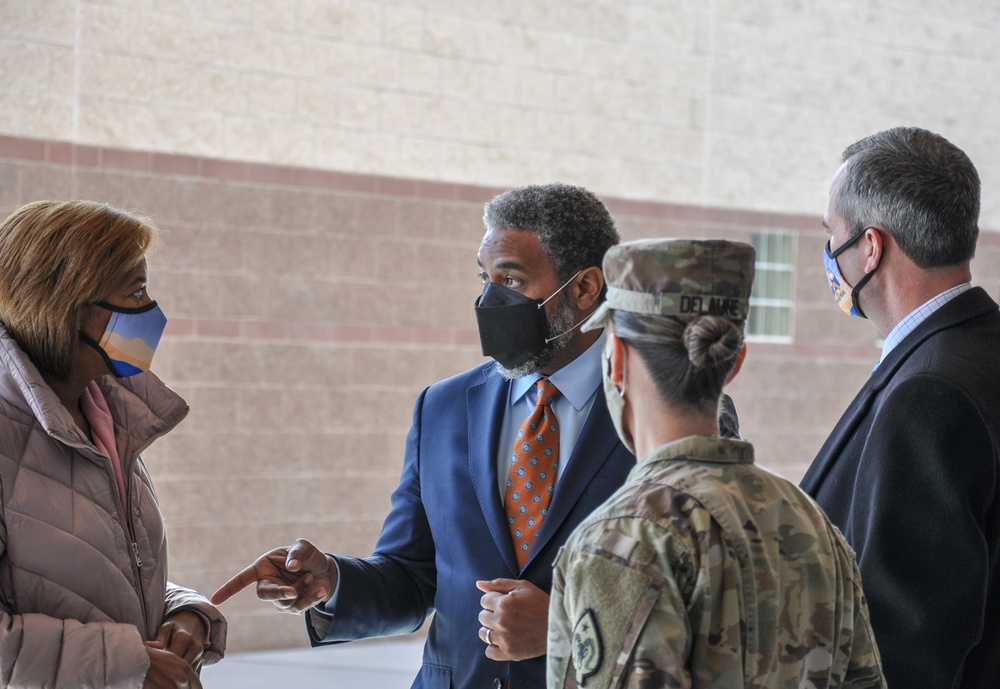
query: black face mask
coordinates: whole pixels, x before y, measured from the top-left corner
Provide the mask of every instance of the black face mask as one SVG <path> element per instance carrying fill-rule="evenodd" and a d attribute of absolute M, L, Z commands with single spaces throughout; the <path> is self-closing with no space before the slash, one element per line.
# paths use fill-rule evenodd
<path fill-rule="evenodd" d="M 527 361 L 546 346 L 547 323 L 542 305 L 545 301 L 532 299 L 513 290 L 494 283 L 488 283 L 475 304 L 475 308 L 483 355 L 492 357 L 504 368 L 513 369 Z"/>

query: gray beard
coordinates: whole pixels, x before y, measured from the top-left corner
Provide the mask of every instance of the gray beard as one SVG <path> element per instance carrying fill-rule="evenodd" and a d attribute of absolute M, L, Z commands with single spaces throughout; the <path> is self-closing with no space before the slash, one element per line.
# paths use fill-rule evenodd
<path fill-rule="evenodd" d="M 568 299 L 560 295 L 556 308 L 551 318 L 547 318 L 547 338 L 555 338 L 546 343 L 542 350 L 523 363 L 513 368 L 504 367 L 499 362 L 495 362 L 496 371 L 506 380 L 514 380 L 538 372 L 548 364 L 558 354 L 568 347 L 574 336 L 568 333 L 576 326 L 575 317 Z"/>

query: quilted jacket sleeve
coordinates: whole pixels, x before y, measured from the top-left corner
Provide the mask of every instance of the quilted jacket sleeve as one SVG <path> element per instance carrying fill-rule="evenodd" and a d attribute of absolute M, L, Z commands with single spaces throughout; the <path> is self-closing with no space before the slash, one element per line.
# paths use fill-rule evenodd
<path fill-rule="evenodd" d="M 140 689 L 149 665 L 148 656 L 137 629 L 133 625 L 105 622 L 84 624 L 74 620 L 62 620 L 38 614 L 13 615 L 4 610 L 0 614 L 0 680 L 4 689 L 26 689 L 38 687 L 50 687 L 54 689 Z"/>
<path fill-rule="evenodd" d="M 205 597 L 195 591 L 168 582 L 167 586 L 164 613 L 164 620 L 177 613 L 186 610 L 192 610 L 200 614 L 210 622 L 210 633 L 209 646 L 204 650 L 203 665 L 209 665 L 216 663 L 224 657 L 228 626 L 226 619 L 216 607 L 212 605 Z"/>

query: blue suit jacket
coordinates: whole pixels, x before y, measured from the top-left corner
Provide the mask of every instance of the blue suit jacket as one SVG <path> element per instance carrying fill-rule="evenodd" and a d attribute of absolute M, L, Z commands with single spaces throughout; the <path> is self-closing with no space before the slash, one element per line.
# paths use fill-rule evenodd
<path fill-rule="evenodd" d="M 994 689 L 1000 685 L 1000 352 L 1000 311 L 983 289 L 975 288 L 949 301 L 904 338 L 879 366 L 841 418 L 802 481 L 801 487 L 816 499 L 856 551 L 885 675 L 890 687 L 940 689 Z"/>
<path fill-rule="evenodd" d="M 545 657 L 518 662 L 497 662 L 484 657 L 485 644 L 478 638 L 481 593 L 474 582 L 499 578 L 525 579 L 549 593 L 554 558 L 574 528 L 622 484 L 636 460 L 621 443 L 612 424 L 601 388 L 557 487 L 536 544 L 523 571 L 517 564 L 498 487 L 497 458 L 498 437 L 510 384 L 499 375 L 490 362 L 425 389 L 416 402 L 399 485 L 392 496 L 392 506 L 373 554 L 363 559 L 338 556 L 340 586 L 335 617 L 309 613 L 308 625 L 313 643 L 334 643 L 362 638 L 407 633 L 418 629 L 430 612 L 436 612 L 424 650 L 423 664 L 413 688 L 543 688 L 545 684 Z"/>

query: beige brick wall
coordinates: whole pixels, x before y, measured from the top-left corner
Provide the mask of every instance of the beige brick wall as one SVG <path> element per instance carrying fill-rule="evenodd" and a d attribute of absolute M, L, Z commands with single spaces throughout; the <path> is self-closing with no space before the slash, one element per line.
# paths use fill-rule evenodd
<path fill-rule="evenodd" d="M 747 436 L 756 443 L 762 463 L 797 479 L 867 375 L 879 349 L 870 324 L 840 316 L 822 279 L 819 218 L 840 149 L 861 135 L 903 122 L 927 126 L 948 136 L 971 153 L 984 179 L 984 228 L 1000 229 L 1000 89 L 992 43 L 1000 18 L 993 2 L 909 3 L 898 11 L 865 4 L 716 0 L 707 3 L 555 0 L 301 1 L 0 0 L 0 217 L 36 198 L 93 198 L 149 213 L 168 235 L 152 263 L 154 292 L 172 320 L 154 368 L 192 403 L 192 415 L 147 456 L 170 527 L 173 577 L 208 592 L 264 549 L 305 535 L 336 552 L 369 552 L 396 483 L 412 402 L 422 387 L 479 361 L 471 304 L 478 291 L 473 257 L 481 235 L 481 204 L 500 188 L 557 178 L 590 186 L 608 200 L 626 238 L 676 235 L 746 237 L 754 230 L 779 229 L 797 233 L 795 329 L 791 344 L 751 343 L 748 365 L 732 387 Z M 300 619 L 276 614 L 247 593 L 227 605 L 234 651 L 305 643 Z M 975 280 L 1000 296 L 1000 236 L 990 233 L 981 240 Z"/>
<path fill-rule="evenodd" d="M 145 453 L 169 528 L 172 579 L 209 593 L 264 550 L 307 536 L 333 551 L 364 555 L 371 551 L 399 476 L 404 442 L 416 396 L 425 385 L 481 362 L 471 304 L 479 292 L 474 256 L 482 233 L 481 206 L 492 190 L 424 185 L 421 197 L 415 185 L 387 179 L 337 177 L 284 168 L 215 165 L 216 161 L 30 142 L 21 147 L 0 137 L 0 218 L 34 198 L 94 198 L 148 213 L 165 233 L 161 247 L 150 258 L 150 292 L 171 319 L 153 369 L 188 400 L 192 413 L 178 428 Z M 230 644 L 234 650 L 305 644 L 301 618 L 279 615 L 247 594 L 225 606 L 231 621 Z"/>
<path fill-rule="evenodd" d="M 1000 64 L 993 44 L 1000 29 L 1000 11 L 992 0 L 958 0 L 875 6 L 859 0 L 818 3 L 783 0 L 714 0 L 702 3 L 625 0 L 299 0 L 279 3 L 262 0 L 218 0 L 154 3 L 147 0 L 6 0 L 0 4 L 0 134 L 424 179 L 503 186 L 554 179 L 577 182 L 609 195 L 709 206 L 805 213 L 821 210 L 836 157 L 846 144 L 870 132 L 905 122 L 938 130 L 971 153 L 985 181 L 984 225 L 1000 228 Z"/>
<path fill-rule="evenodd" d="M 169 525 L 172 579 L 209 593 L 264 550 L 307 536 L 330 551 L 366 556 L 371 550 L 398 479 L 413 401 L 424 386 L 481 362 L 472 305 L 480 290 L 474 256 L 482 235 L 481 206 L 496 189 L 338 173 L 0 137 L 0 218 L 34 198 L 94 198 L 148 213 L 166 233 L 161 248 L 150 258 L 151 292 L 171 319 L 153 369 L 191 403 L 191 415 L 145 454 Z M 797 481 L 879 356 L 875 333 L 868 322 L 843 316 L 828 293 L 819 257 L 824 237 L 818 217 L 707 209 L 605 197 L 625 239 L 655 236 L 709 236 L 748 240 L 751 232 L 772 229 L 797 234 L 795 332 L 790 344 L 750 342 L 748 362 L 730 390 L 739 408 L 743 434 L 756 444 L 760 463 Z M 233 651 L 305 644 L 301 619 L 277 613 L 246 592 L 226 605 Z M 978 282 L 1000 297 L 1000 234 L 983 236 L 975 268 Z"/>

